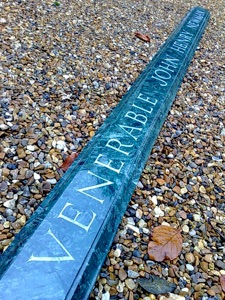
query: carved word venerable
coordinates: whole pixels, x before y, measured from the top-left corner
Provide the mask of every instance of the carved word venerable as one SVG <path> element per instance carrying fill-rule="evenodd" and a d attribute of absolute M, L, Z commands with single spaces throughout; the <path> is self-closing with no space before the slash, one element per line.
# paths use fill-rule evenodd
<path fill-rule="evenodd" d="M 0 299 L 8 299 L 12 300 L 21 299 L 60 300 L 67 299 L 86 300 L 89 294 L 112 242 L 115 233 L 122 217 L 162 125 L 168 113 L 184 75 L 208 21 L 209 17 L 208 11 L 197 6 L 191 10 L 172 34 L 122 100 L 75 161 L 60 181 L 37 210 L 9 247 L 1 257 L 0 266 Z"/>

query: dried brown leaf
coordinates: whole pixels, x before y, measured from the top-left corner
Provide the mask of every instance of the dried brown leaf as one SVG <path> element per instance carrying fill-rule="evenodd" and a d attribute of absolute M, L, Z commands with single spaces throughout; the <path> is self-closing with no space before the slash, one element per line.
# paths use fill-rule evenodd
<path fill-rule="evenodd" d="M 149 258 L 156 261 L 162 261 L 166 259 L 174 260 L 180 253 L 182 248 L 182 244 L 183 240 L 179 230 L 168 226 L 162 225 L 161 226 L 155 227 L 152 232 L 152 238 L 151 236 L 152 241 L 149 242 L 148 249 Z"/>
<path fill-rule="evenodd" d="M 220 283 L 223 291 L 225 292 L 225 274 L 222 274 L 220 277 Z"/>
<path fill-rule="evenodd" d="M 142 40 L 146 42 L 150 42 L 150 37 L 147 35 L 145 35 L 139 32 L 135 32 L 135 36 Z"/>
<path fill-rule="evenodd" d="M 78 155 L 79 154 L 75 152 L 73 153 L 67 157 L 63 163 L 60 168 L 65 172 L 70 166 L 77 157 Z"/>

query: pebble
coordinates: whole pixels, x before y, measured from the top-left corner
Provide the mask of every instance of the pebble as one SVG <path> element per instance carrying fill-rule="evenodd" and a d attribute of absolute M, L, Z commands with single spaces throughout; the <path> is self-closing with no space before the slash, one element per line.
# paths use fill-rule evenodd
<path fill-rule="evenodd" d="M 132 270 L 128 270 L 128 272 L 127 273 L 129 278 L 138 278 L 139 277 L 139 273 Z"/>
<path fill-rule="evenodd" d="M 217 260 L 215 263 L 216 266 L 221 269 L 225 270 L 225 262 L 221 261 L 222 260 Z"/>
<path fill-rule="evenodd" d="M 141 219 L 143 215 L 143 211 L 141 209 L 137 209 L 136 213 L 136 217 L 140 219 Z"/>
<path fill-rule="evenodd" d="M 140 180 L 137 184 L 137 187 L 141 189 L 143 189 L 144 186 L 143 185 L 141 181 Z"/>
<path fill-rule="evenodd" d="M 110 294 L 108 290 L 106 293 L 102 293 L 102 298 L 100 299 L 105 300 L 110 300 Z"/>
<path fill-rule="evenodd" d="M 65 3 L 57 7 L 40 2 L 36 9 L 27 2 L 19 1 L 20 9 L 14 9 L 18 4 L 11 1 L 2 3 L 1 23 L 3 64 L 0 76 L 1 87 L 0 92 L 0 193 L 0 251 L 5 249 L 60 178 L 62 174 L 59 168 L 65 157 L 75 151 L 79 153 L 124 95 L 184 15 L 195 4 L 192 0 L 153 5 L 148 5 L 139 1 L 110 1 L 106 3 L 97 1 Z M 157 299 L 134 285 L 136 278 L 126 277 L 134 272 L 143 278 L 154 272 L 175 283 L 177 296 L 196 300 L 202 297 L 223 297 L 218 280 L 220 272 L 224 270 L 222 235 L 224 231 L 224 183 L 225 157 L 223 152 L 225 139 L 224 118 L 224 87 L 221 79 L 224 63 L 220 49 L 223 49 L 224 31 L 223 26 L 224 4 L 219 0 L 198 4 L 209 9 L 213 17 L 201 41 L 154 146 L 119 229 L 121 233 L 113 246 L 113 257 L 109 258 L 102 287 L 96 282 L 104 300 L 112 298 L 135 300 L 139 298 Z M 147 250 L 151 230 L 155 227 L 166 223 L 182 230 L 183 245 L 181 254 L 175 261 L 163 263 L 149 262 Z M 147 43 L 135 38 L 133 33 L 138 30 L 149 35 L 152 43 Z M 124 281 L 133 280 L 133 290 Z M 197 291 L 193 290 L 197 284 L 205 284 Z M 31 24 L 31 20 L 38 23 L 38 30 Z M 206 219 L 211 217 L 212 226 Z"/>
<path fill-rule="evenodd" d="M 118 258 L 119 256 L 120 258 L 121 253 L 121 249 L 117 248 L 114 252 L 114 256 Z"/>
<path fill-rule="evenodd" d="M 124 289 L 124 283 L 120 282 L 119 282 L 117 286 L 116 287 L 116 288 L 118 292 L 118 293 L 122 293 Z"/>
<path fill-rule="evenodd" d="M 193 264 L 195 260 L 195 256 L 191 253 L 186 253 L 185 256 L 186 261 L 190 264 Z"/>
<path fill-rule="evenodd" d="M 191 229 L 189 233 L 190 236 L 195 236 L 196 235 L 196 231 L 193 229 Z"/>
<path fill-rule="evenodd" d="M 158 203 L 157 198 L 158 197 L 154 195 L 150 198 L 154 205 L 157 205 Z"/>
<path fill-rule="evenodd" d="M 189 227 L 185 224 L 182 228 L 182 229 L 184 233 L 188 233 L 189 231 Z"/>
<path fill-rule="evenodd" d="M 9 200 L 3 203 L 4 207 L 6 207 L 13 210 L 15 207 L 15 200 L 11 199 L 13 200 Z"/>
<path fill-rule="evenodd" d="M 142 219 L 138 222 L 138 226 L 141 228 L 143 228 L 147 226 L 147 223 Z"/>
<path fill-rule="evenodd" d="M 186 264 L 186 267 L 188 271 L 194 271 L 194 267 L 190 264 Z"/>
<path fill-rule="evenodd" d="M 136 286 L 135 282 L 132 280 L 134 279 L 128 278 L 125 280 L 125 283 L 128 289 L 130 290 L 134 290 Z"/>
<path fill-rule="evenodd" d="M 199 222 L 201 221 L 201 217 L 200 214 L 193 214 L 193 217 L 194 221 Z"/>
<path fill-rule="evenodd" d="M 7 190 L 8 187 L 7 182 L 3 181 L 0 183 L 0 191 L 2 191 L 2 192 L 6 190 Z"/>
<path fill-rule="evenodd" d="M 159 300 L 185 300 L 185 297 L 183 296 L 177 295 L 172 293 L 168 293 L 168 296 L 161 296 L 160 295 Z"/>
<path fill-rule="evenodd" d="M 154 217 L 163 217 L 164 216 L 164 212 L 162 211 L 160 207 L 156 206 L 153 211 L 152 213 L 156 216 Z"/>
<path fill-rule="evenodd" d="M 122 268 L 120 268 L 119 271 L 118 275 L 121 281 L 124 281 L 127 277 L 128 276 L 126 271 Z"/>

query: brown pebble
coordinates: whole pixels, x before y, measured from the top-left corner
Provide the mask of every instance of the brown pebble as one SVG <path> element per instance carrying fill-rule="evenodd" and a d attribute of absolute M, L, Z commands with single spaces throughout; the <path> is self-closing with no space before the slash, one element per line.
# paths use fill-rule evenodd
<path fill-rule="evenodd" d="M 198 292 L 195 292 L 194 295 L 194 299 L 198 300 L 202 298 L 202 293 L 203 295 L 202 291 Z"/>
<path fill-rule="evenodd" d="M 206 256 L 205 254 L 204 260 L 210 263 L 210 261 L 211 263 L 213 259 L 213 255 L 211 254 L 207 254 Z"/>
<path fill-rule="evenodd" d="M 12 239 L 4 239 L 2 242 L 3 247 L 4 246 L 8 246 L 10 244 L 11 240 Z"/>
<path fill-rule="evenodd" d="M 207 293 L 211 296 L 215 296 L 216 295 L 215 291 L 211 288 L 207 290 Z"/>
<path fill-rule="evenodd" d="M 210 288 L 216 293 L 214 294 L 221 294 L 222 290 L 221 286 L 219 285 L 214 285 Z"/>
<path fill-rule="evenodd" d="M 194 290 L 197 291 L 197 292 L 202 290 L 205 285 L 205 283 L 200 283 L 194 286 Z"/>
<path fill-rule="evenodd" d="M 25 158 L 27 154 L 26 153 L 23 148 L 18 148 L 17 150 L 17 154 L 19 159 Z"/>
<path fill-rule="evenodd" d="M 132 291 L 130 291 L 129 296 L 129 300 L 134 300 L 134 296 Z"/>
<path fill-rule="evenodd" d="M 7 239 L 7 234 L 0 234 L 0 241 Z"/>
<path fill-rule="evenodd" d="M 22 225 L 18 222 L 13 222 L 15 223 L 12 223 L 13 228 L 16 230 L 16 229 L 20 229 Z"/>
<path fill-rule="evenodd" d="M 138 271 L 138 266 L 136 264 L 132 264 L 134 265 L 128 266 L 128 269 L 134 271 Z"/>
<path fill-rule="evenodd" d="M 179 214 L 182 219 L 187 219 L 187 213 L 184 211 L 180 211 Z"/>
<path fill-rule="evenodd" d="M 206 272 L 208 271 L 208 263 L 204 261 L 201 261 L 200 264 L 201 269 Z"/>
<path fill-rule="evenodd" d="M 125 283 L 129 290 L 133 290 L 134 289 L 136 285 L 134 281 L 132 280 L 134 279 L 128 278 L 125 280 Z"/>
<path fill-rule="evenodd" d="M 118 275 L 121 281 L 123 281 L 127 278 L 127 274 L 125 270 L 124 270 L 122 267 L 119 271 Z"/>
<path fill-rule="evenodd" d="M 168 272 L 169 277 L 173 277 L 172 278 L 176 277 L 175 273 L 172 267 L 170 267 L 168 271 Z"/>
<path fill-rule="evenodd" d="M 143 262 L 141 258 L 136 257 L 132 257 L 132 259 L 134 262 L 134 263 L 138 264 L 142 264 Z"/>
<path fill-rule="evenodd" d="M 127 266 L 131 266 L 133 263 L 133 261 L 131 260 L 124 260 L 124 265 Z"/>
<path fill-rule="evenodd" d="M 194 255 L 191 253 L 186 253 L 185 258 L 187 262 L 191 264 L 194 263 L 195 259 Z"/>

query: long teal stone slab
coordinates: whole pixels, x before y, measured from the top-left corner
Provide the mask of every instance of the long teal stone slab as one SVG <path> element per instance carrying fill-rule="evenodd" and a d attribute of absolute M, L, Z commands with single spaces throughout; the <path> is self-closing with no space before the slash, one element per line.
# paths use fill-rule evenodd
<path fill-rule="evenodd" d="M 0 258 L 0 299 L 12 300 L 21 299 L 59 300 L 68 299 L 83 300 L 87 299 L 112 242 L 118 226 L 124 213 L 161 127 L 168 113 L 184 75 L 209 19 L 209 12 L 201 7 L 194 7 L 185 17 L 118 105 L 69 169 Z"/>

